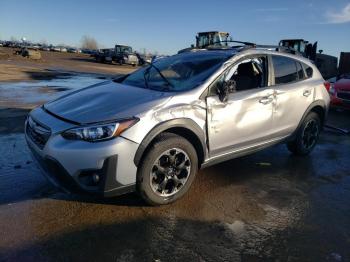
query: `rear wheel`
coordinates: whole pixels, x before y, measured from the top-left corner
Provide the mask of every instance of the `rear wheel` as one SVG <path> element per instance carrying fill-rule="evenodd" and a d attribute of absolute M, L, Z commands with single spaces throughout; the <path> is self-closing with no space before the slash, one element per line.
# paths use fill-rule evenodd
<path fill-rule="evenodd" d="M 320 118 L 318 114 L 314 112 L 310 112 L 305 118 L 303 122 L 297 132 L 294 140 L 287 143 L 288 148 L 293 154 L 298 155 L 307 155 L 312 151 L 316 144 L 318 140 L 321 128 L 321 123 Z"/>
<path fill-rule="evenodd" d="M 182 137 L 171 133 L 164 133 L 152 144 L 146 153 L 138 169 L 137 182 L 138 191 L 144 200 L 151 205 L 155 205 L 168 204 L 175 201 L 181 197 L 187 192 L 193 181 L 198 169 L 198 161 L 196 152 L 192 144 Z"/>

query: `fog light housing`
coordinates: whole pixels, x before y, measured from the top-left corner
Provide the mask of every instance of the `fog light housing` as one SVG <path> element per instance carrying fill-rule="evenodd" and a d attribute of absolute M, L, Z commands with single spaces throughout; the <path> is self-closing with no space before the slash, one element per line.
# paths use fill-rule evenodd
<path fill-rule="evenodd" d="M 92 177 L 93 182 L 96 184 L 98 184 L 100 181 L 100 175 L 98 174 L 93 174 Z"/>
<path fill-rule="evenodd" d="M 87 171 L 83 171 L 79 174 L 78 179 L 81 186 L 91 189 L 98 189 L 100 185 L 103 178 L 103 173 L 102 175 L 101 170 L 85 170 Z"/>

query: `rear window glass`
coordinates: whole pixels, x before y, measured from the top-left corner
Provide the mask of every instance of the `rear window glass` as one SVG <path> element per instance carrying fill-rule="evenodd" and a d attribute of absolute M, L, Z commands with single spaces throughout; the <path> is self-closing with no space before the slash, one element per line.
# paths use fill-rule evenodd
<path fill-rule="evenodd" d="M 287 57 L 279 56 L 273 56 L 272 59 L 274 69 L 275 77 L 275 84 L 284 84 L 294 82 L 298 80 L 298 75 L 297 70 L 296 63 L 294 60 Z"/>

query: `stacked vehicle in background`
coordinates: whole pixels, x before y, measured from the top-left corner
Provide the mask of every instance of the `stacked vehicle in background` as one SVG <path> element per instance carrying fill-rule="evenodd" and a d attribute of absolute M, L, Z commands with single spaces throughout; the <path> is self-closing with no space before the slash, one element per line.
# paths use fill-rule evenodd
<path fill-rule="evenodd" d="M 329 79 L 336 76 L 338 73 L 338 61 L 337 57 L 332 56 L 325 54 L 323 54 L 323 50 L 319 50 L 319 53 L 317 53 L 317 42 L 313 43 L 313 44 L 303 39 L 284 39 L 279 42 L 279 46 L 289 47 L 299 52 L 300 54 L 314 62 L 322 75 L 325 79 Z"/>
<path fill-rule="evenodd" d="M 229 33 L 228 32 L 212 31 L 208 31 L 206 32 L 201 32 L 197 33 L 196 38 L 196 43 L 194 46 L 192 43 L 191 47 L 180 50 L 178 53 L 181 53 L 197 49 L 201 49 L 210 46 L 217 47 L 228 46 L 228 40 L 232 40 Z"/>

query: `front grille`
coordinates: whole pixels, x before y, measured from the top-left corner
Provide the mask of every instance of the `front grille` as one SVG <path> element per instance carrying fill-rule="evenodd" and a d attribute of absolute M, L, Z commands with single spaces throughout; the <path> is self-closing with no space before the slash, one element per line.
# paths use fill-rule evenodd
<path fill-rule="evenodd" d="M 338 98 L 346 100 L 350 100 L 350 92 L 338 92 L 337 95 Z"/>
<path fill-rule="evenodd" d="M 51 134 L 50 130 L 39 123 L 32 118 L 30 117 L 29 116 L 27 121 L 26 128 L 26 132 L 29 138 L 41 149 L 43 149 Z"/>

